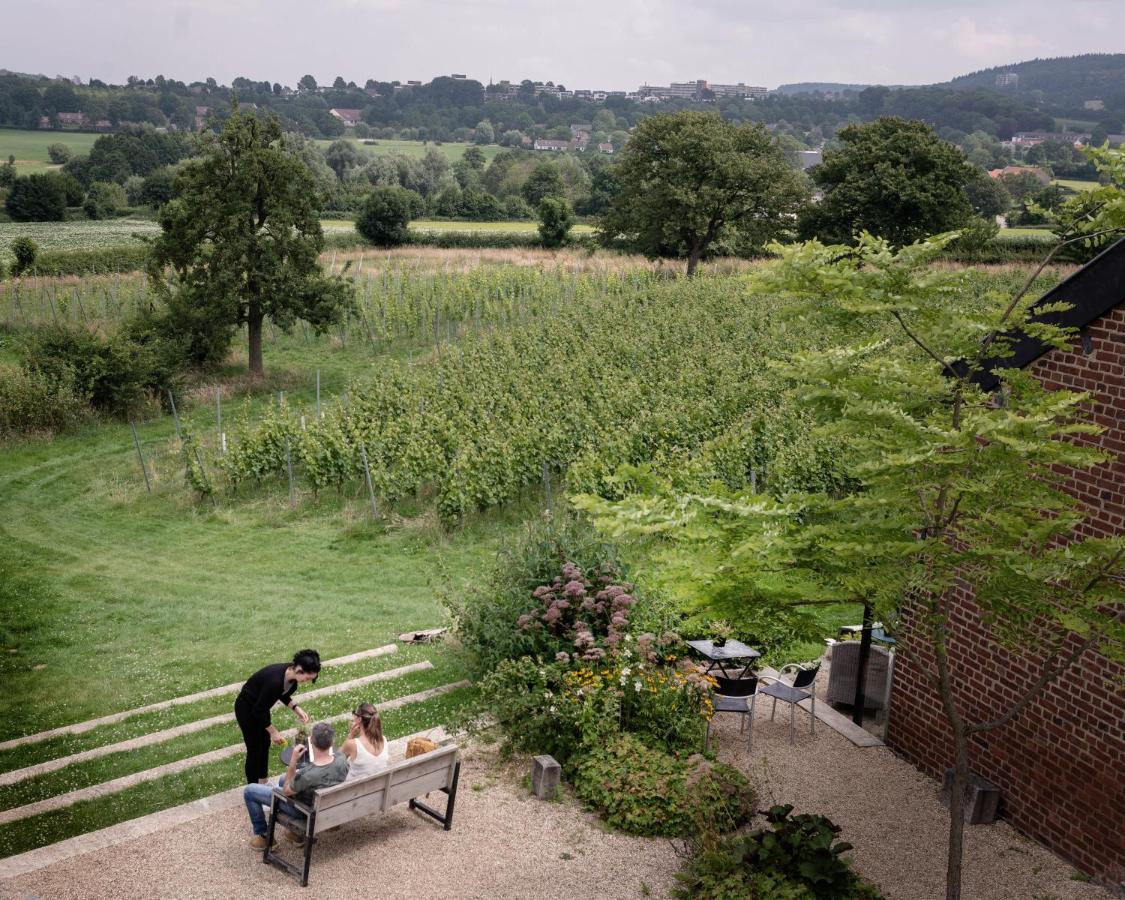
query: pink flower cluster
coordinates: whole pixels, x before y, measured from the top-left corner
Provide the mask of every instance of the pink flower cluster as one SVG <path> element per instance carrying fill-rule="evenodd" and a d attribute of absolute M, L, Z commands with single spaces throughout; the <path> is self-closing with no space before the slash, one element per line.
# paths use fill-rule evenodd
<path fill-rule="evenodd" d="M 630 609 L 634 604 L 633 585 L 629 583 L 615 584 L 613 571 L 607 567 L 599 567 L 589 578 L 574 562 L 566 562 L 551 584 L 537 587 L 532 593 L 539 606 L 518 618 L 517 627 L 525 631 L 543 629 L 555 636 L 573 644 L 575 658 L 591 661 L 600 660 L 623 641 L 628 630 Z M 556 657 L 559 661 L 569 661 L 571 655 L 561 650 Z"/>

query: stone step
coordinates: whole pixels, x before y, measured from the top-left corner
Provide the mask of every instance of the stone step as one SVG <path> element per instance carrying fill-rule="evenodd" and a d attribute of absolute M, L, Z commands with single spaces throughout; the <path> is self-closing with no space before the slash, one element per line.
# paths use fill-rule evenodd
<path fill-rule="evenodd" d="M 0 751 L 39 742 L 62 735 L 83 733 L 103 725 L 115 723 L 136 716 L 202 700 L 236 693 L 241 689 L 243 681 L 167 700 L 89 720 L 7 740 L 0 742 Z M 397 644 L 388 644 L 378 647 L 322 662 L 323 667 L 337 666 L 396 652 Z"/>
<path fill-rule="evenodd" d="M 70 806 L 80 802 L 96 799 L 114 794 L 138 784 L 176 774 L 197 766 L 229 758 L 245 752 L 245 746 L 242 742 L 101 783 L 0 812 L 0 825 Z M 377 704 L 379 711 L 387 711 L 412 703 L 421 702 L 470 685 L 470 681 L 462 680 Z M 349 710 L 324 721 L 335 722 L 348 719 L 353 715 Z M 287 737 L 294 737 L 296 732 L 296 727 L 280 732 Z"/>
<path fill-rule="evenodd" d="M 225 810 L 243 806 L 243 786 L 231 789 L 178 806 L 146 815 L 92 832 L 67 839 L 54 844 L 0 860 L 0 881 L 14 878 L 68 859 L 186 823 Z M 392 762 L 404 757 L 407 744 L 410 740 L 419 737 L 427 738 L 440 745 L 448 742 L 452 737 L 440 726 L 388 741 L 388 747 Z"/>
<path fill-rule="evenodd" d="M 215 726 L 235 722 L 234 713 L 226 713 L 108 745 L 97 747 L 11 771 L 0 773 L 0 787 L 14 784 L 26 779 L 58 770 L 70 765 L 120 752 L 147 747 Z M 349 690 L 380 681 L 389 680 L 433 668 L 432 662 L 423 661 L 306 692 L 298 695 L 303 702 Z"/>

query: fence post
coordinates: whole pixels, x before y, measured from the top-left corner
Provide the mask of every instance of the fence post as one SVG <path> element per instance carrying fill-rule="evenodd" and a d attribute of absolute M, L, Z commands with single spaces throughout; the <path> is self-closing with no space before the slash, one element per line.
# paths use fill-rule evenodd
<path fill-rule="evenodd" d="M 548 464 L 545 460 L 542 467 L 542 476 L 545 494 L 547 514 L 550 514 L 552 510 L 552 503 L 550 477 Z"/>
<path fill-rule="evenodd" d="M 171 410 L 173 415 L 177 439 L 182 438 L 180 422 L 172 390 L 169 388 L 167 392 L 170 403 Z"/>
<path fill-rule="evenodd" d="M 221 405 L 221 393 L 220 389 L 217 385 L 215 390 L 216 408 L 217 434 L 217 439 L 220 449 L 220 453 L 225 454 L 225 449 L 223 439 Z"/>
<path fill-rule="evenodd" d="M 321 376 L 320 369 L 317 367 L 316 374 L 316 414 L 318 421 L 321 419 Z"/>
<path fill-rule="evenodd" d="M 146 486 L 147 493 L 152 494 L 151 486 L 137 431 L 134 422 L 130 419 L 130 424 L 134 440 Z"/>
<path fill-rule="evenodd" d="M 285 440 L 286 458 L 288 478 L 290 507 L 292 509 L 296 509 L 296 500 L 289 438 L 287 434 Z"/>
<path fill-rule="evenodd" d="M 361 456 L 364 468 L 366 484 L 372 509 L 373 518 L 378 518 L 378 513 L 377 504 L 370 473 L 369 464 L 364 442 L 360 441 Z"/>

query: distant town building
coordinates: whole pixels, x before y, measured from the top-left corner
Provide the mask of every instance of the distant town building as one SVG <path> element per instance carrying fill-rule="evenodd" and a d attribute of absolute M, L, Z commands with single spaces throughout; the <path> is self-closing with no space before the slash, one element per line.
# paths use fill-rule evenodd
<path fill-rule="evenodd" d="M 455 73 L 450 75 L 450 78 L 454 80 L 466 80 L 466 74 L 459 74 Z"/>
<path fill-rule="evenodd" d="M 690 82 L 672 83 L 668 86 L 646 85 L 639 86 L 635 96 L 639 100 L 652 102 L 672 98 L 699 100 L 709 96 L 720 97 L 743 97 L 756 100 L 764 99 L 768 94 L 768 89 L 764 87 L 747 85 L 741 82 L 736 84 L 713 84 L 704 79 L 698 79 Z"/>
<path fill-rule="evenodd" d="M 537 151 L 555 151 L 553 152 L 565 151 L 570 148 L 570 141 L 562 140 L 556 140 L 538 139 L 534 141 L 533 149 Z"/>
<path fill-rule="evenodd" d="M 603 142 L 598 144 L 598 150 L 603 153 L 610 154 L 614 154 L 614 145 L 610 142 Z"/>
<path fill-rule="evenodd" d="M 1104 110 L 1105 106 L 1103 100 L 1099 99 L 1090 99 L 1084 101 L 1083 108 L 1087 110 L 1098 111 Z"/>
<path fill-rule="evenodd" d="M 1041 167 L 1023 166 L 1006 166 L 988 171 L 991 178 L 997 179 L 1007 175 L 1019 176 L 1024 175 L 1031 175 L 1042 184 L 1047 186 L 1051 181 L 1051 174 Z"/>
<path fill-rule="evenodd" d="M 57 112 L 56 117 L 60 125 L 64 126 L 79 127 L 85 124 L 85 115 L 81 112 Z"/>
<path fill-rule="evenodd" d="M 995 86 L 998 88 L 1009 88 L 1013 89 L 1018 88 L 1019 81 L 1019 77 L 1018 73 L 1012 72 L 998 74 L 995 79 Z"/>
<path fill-rule="evenodd" d="M 362 118 L 362 110 L 349 108 L 333 108 L 329 110 L 331 115 L 343 123 L 347 127 L 353 127 L 361 122 Z"/>
<path fill-rule="evenodd" d="M 1089 142 L 1091 135 L 1087 132 L 1055 132 L 1034 131 L 1030 132 L 1016 132 L 1009 142 L 1002 142 L 1016 149 L 1024 149 L 1032 147 L 1047 141 L 1069 143 L 1076 147 L 1083 146 Z"/>
<path fill-rule="evenodd" d="M 801 169 L 804 170 L 819 164 L 823 161 L 823 152 L 819 150 L 806 150 L 796 151 L 796 157 Z"/>

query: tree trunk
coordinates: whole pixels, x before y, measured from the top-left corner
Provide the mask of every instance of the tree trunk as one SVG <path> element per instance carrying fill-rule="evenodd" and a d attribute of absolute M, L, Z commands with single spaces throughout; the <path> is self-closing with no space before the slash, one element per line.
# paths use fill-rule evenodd
<path fill-rule="evenodd" d="M 963 854 L 964 814 L 964 803 L 965 793 L 969 778 L 968 737 L 960 726 L 954 731 L 955 757 L 954 775 L 950 798 L 950 822 L 947 867 L 947 883 L 946 900 L 960 900 Z"/>
<path fill-rule="evenodd" d="M 264 373 L 262 339 L 264 315 L 256 306 L 252 306 L 247 320 L 249 344 L 249 374 L 261 377 Z"/>
<path fill-rule="evenodd" d="M 689 278 L 694 276 L 702 255 L 702 246 L 693 245 L 688 258 L 686 274 Z"/>

